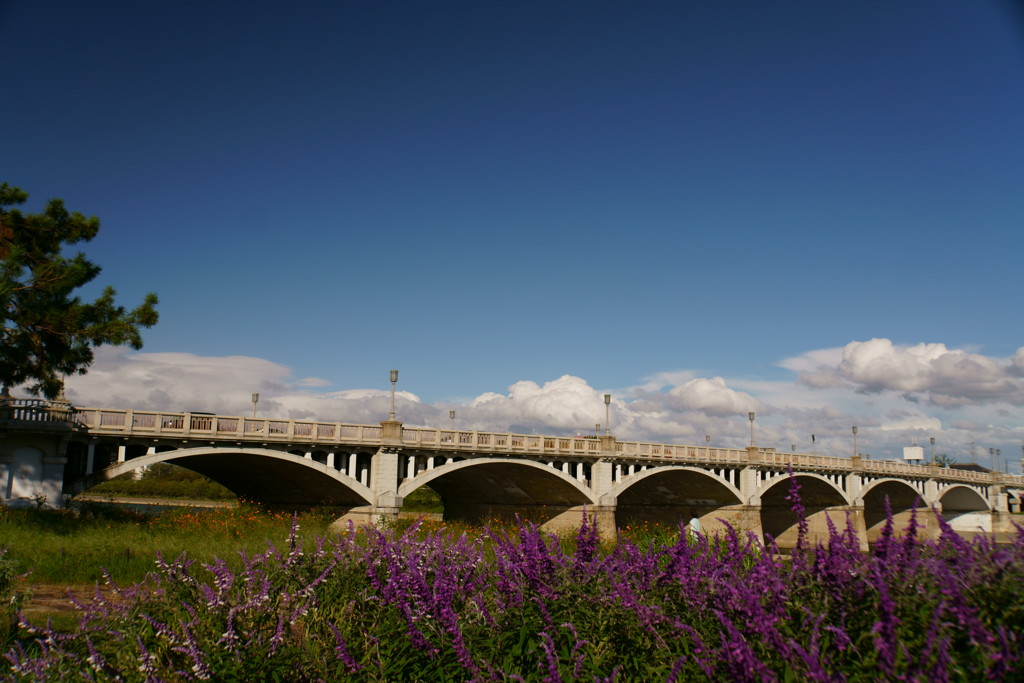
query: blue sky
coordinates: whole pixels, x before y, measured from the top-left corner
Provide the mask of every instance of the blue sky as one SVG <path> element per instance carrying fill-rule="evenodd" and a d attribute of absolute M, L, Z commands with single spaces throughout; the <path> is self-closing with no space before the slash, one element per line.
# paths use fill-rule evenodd
<path fill-rule="evenodd" d="M 6 64 L 0 178 L 31 193 L 29 211 L 53 196 L 104 223 L 87 252 L 129 306 L 151 290 L 161 297 L 161 318 L 140 354 L 104 352 L 92 374 L 68 384 L 77 403 L 245 412 L 250 391 L 260 390 L 266 411 L 349 421 L 379 419 L 390 367 L 399 368 L 405 421 L 444 425 L 452 407 L 464 427 L 562 433 L 590 429 L 604 417 L 601 393 L 617 397 L 612 422 L 621 438 L 745 445 L 748 410 L 756 409 L 762 444 L 787 449 L 847 451 L 851 424 L 861 424 L 861 450 L 891 458 L 912 441 L 936 436 L 940 450 L 965 460 L 994 446 L 1018 460 L 1024 435 L 1020 253 L 1024 244 L 1024 14 L 1012 2 L 524 2 L 95 3 L 0 1 L 0 63 Z"/>

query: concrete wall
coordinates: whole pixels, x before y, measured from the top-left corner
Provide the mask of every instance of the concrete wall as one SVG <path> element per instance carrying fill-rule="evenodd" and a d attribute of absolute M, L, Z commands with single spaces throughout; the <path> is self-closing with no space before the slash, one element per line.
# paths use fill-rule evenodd
<path fill-rule="evenodd" d="M 59 439 L 43 440 L 38 439 L 20 440 L 13 434 L 3 441 L 3 450 L 0 454 L 0 501 L 11 507 L 25 507 L 36 506 L 55 507 L 63 504 L 62 493 L 64 458 L 57 455 L 60 444 Z"/>

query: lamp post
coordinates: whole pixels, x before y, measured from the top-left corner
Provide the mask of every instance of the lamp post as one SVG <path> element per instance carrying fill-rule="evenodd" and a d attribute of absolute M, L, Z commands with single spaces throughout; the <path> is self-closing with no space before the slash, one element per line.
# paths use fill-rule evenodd
<path fill-rule="evenodd" d="M 605 435 L 610 435 L 610 412 L 611 394 L 604 394 L 604 401 L 606 409 Z"/>
<path fill-rule="evenodd" d="M 391 394 L 389 420 L 394 421 L 395 419 L 395 387 L 398 377 L 398 370 L 395 369 L 390 370 Z"/>
<path fill-rule="evenodd" d="M 451 423 L 451 430 L 454 431 L 454 423 L 456 412 L 454 409 L 450 409 L 452 410 L 449 410 L 449 415 Z"/>
<path fill-rule="evenodd" d="M 599 437 L 600 435 L 600 423 L 595 423 L 595 435 Z"/>
<path fill-rule="evenodd" d="M 261 395 L 257 392 L 253 392 L 251 395 L 251 400 L 253 408 L 253 418 L 255 421 L 256 417 L 257 404 Z"/>
<path fill-rule="evenodd" d="M 933 466 L 935 462 L 935 437 L 929 437 L 931 452 L 931 462 Z"/>
<path fill-rule="evenodd" d="M 755 412 L 749 412 L 748 417 L 750 424 L 750 446 L 753 447 L 755 446 L 754 432 L 754 428 Z"/>
<path fill-rule="evenodd" d="M 710 458 L 710 445 L 711 437 L 710 433 L 705 435 L 706 445 L 706 456 Z M 1024 450 L 1024 446 L 1022 446 L 1022 450 Z"/>
<path fill-rule="evenodd" d="M 856 457 L 858 456 L 857 440 L 858 432 L 858 426 L 852 426 L 853 442 L 853 456 Z"/>
<path fill-rule="evenodd" d="M 993 448 L 989 448 L 990 458 L 990 465 L 994 467 L 995 449 Z"/>
<path fill-rule="evenodd" d="M 1000 464 L 1001 456 L 1001 449 L 997 447 L 996 452 L 996 457 L 997 471 L 1001 472 L 1001 462 Z"/>

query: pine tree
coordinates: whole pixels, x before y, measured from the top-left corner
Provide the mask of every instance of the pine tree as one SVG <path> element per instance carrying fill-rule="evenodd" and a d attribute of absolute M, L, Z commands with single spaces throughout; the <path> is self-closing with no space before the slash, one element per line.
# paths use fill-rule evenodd
<path fill-rule="evenodd" d="M 158 319 L 156 294 L 148 294 L 141 305 L 129 312 L 115 303 L 115 290 L 108 286 L 93 302 L 84 302 L 73 292 L 97 277 L 102 270 L 80 252 L 68 258 L 64 253 L 65 247 L 93 240 L 101 226 L 98 219 L 67 211 L 62 200 L 52 199 L 40 214 L 24 214 L 16 208 L 28 199 L 28 194 L 3 182 L 0 186 L 0 386 L 9 387 L 27 383 L 31 393 L 53 399 L 62 393 L 64 376 L 85 374 L 94 359 L 93 349 L 102 345 L 129 345 L 136 350 L 142 347 L 140 328 L 152 327 Z"/>

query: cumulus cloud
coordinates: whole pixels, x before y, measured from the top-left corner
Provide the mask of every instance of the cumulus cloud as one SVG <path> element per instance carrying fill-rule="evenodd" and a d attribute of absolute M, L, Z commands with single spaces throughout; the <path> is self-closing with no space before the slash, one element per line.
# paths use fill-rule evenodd
<path fill-rule="evenodd" d="M 784 362 L 783 366 L 798 371 L 798 382 L 813 388 L 846 386 L 862 393 L 900 392 L 909 401 L 921 401 L 943 407 L 953 407 L 980 403 L 1003 402 L 1018 406 L 1024 403 L 1024 348 L 1018 350 L 1011 359 L 1005 360 L 957 349 L 950 349 L 940 343 L 921 343 L 911 346 L 896 345 L 889 339 L 875 338 L 867 341 L 853 341 L 843 347 L 837 359 L 834 352 L 811 354 Z"/>
<path fill-rule="evenodd" d="M 498 429 L 500 425 L 510 425 L 529 426 L 531 430 L 545 428 L 562 433 L 582 432 L 592 429 L 594 425 L 605 421 L 605 407 L 602 394 L 593 388 L 583 379 L 568 374 L 541 385 L 531 381 L 516 382 L 509 387 L 506 395 L 488 392 L 473 400 L 467 411 L 469 422 L 491 429 Z M 616 408 L 616 415 L 619 414 L 620 403 Z"/>
<path fill-rule="evenodd" d="M 796 381 L 699 377 L 687 370 L 660 373 L 611 392 L 591 386 L 585 379 L 567 374 L 546 382 L 516 381 L 503 392 L 491 391 L 458 403 L 426 403 L 418 395 L 402 390 L 395 395 L 397 417 L 408 427 L 448 427 L 450 409 L 455 409 L 457 429 L 558 435 L 593 434 L 596 423 L 605 428 L 604 392 L 614 394 L 610 410 L 611 433 L 621 440 L 701 445 L 710 437 L 713 446 L 744 448 L 750 439 L 747 413 L 755 410 L 757 445 L 807 452 L 847 454 L 852 450 L 851 425 L 860 425 L 859 451 L 899 457 L 899 447 L 936 435 L 944 451 L 970 462 L 970 445 L 1002 446 L 1004 454 L 1020 446 L 1024 436 L 1020 396 L 1024 372 L 1024 348 L 1006 360 L 934 344 L 899 346 L 883 338 L 804 353 L 781 363 L 796 374 Z M 239 356 L 207 357 L 184 353 L 139 353 L 102 346 L 88 375 L 68 378 L 67 395 L 78 406 L 178 412 L 201 411 L 244 416 L 252 413 L 251 392 L 259 392 L 258 416 L 369 424 L 388 418 L 390 391 L 355 387 L 331 392 L 321 379 L 294 377 L 289 367 L 260 358 Z"/>
<path fill-rule="evenodd" d="M 758 401 L 748 394 L 729 388 L 722 377 L 693 379 L 668 391 L 664 402 L 673 409 L 687 411 L 701 411 L 713 416 L 722 416 L 742 414 L 756 410 L 758 406 Z"/>

